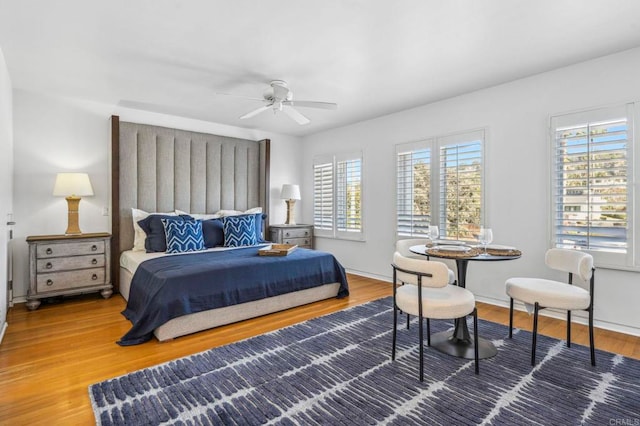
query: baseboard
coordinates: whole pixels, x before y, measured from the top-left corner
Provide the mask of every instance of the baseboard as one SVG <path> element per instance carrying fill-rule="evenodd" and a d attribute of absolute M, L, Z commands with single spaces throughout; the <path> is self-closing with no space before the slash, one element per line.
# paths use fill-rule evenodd
<path fill-rule="evenodd" d="M 26 296 L 18 296 L 13 298 L 12 301 L 13 304 L 18 303 L 26 303 L 27 299 L 26 300 Z"/>
<path fill-rule="evenodd" d="M 6 331 L 8 327 L 8 323 L 6 321 L 2 324 L 2 328 L 0 330 L 0 344 L 1 344 Z"/>
<path fill-rule="evenodd" d="M 632 327 L 622 324 L 594 319 L 594 326 L 599 328 L 621 333 L 640 337 L 640 328 Z M 479 296 L 476 296 L 476 300 L 480 302 L 509 309 L 509 301 L 505 300 Z M 356 270 L 348 269 L 347 272 L 364 277 L 371 278 L 391 283 L 392 280 L 388 277 Z M 540 311 L 540 315 L 558 319 L 566 319 L 566 311 L 557 311 L 550 309 Z M 572 316 L 572 321 L 581 324 L 588 325 L 588 318 L 585 312 L 573 311 Z M 514 302 L 514 309 L 521 311 L 526 311 L 524 304 L 519 302 Z"/>
<path fill-rule="evenodd" d="M 383 281 L 390 283 L 393 281 L 390 277 L 376 274 L 372 274 L 367 272 L 349 268 L 345 268 L 345 271 L 348 273 L 364 277 L 378 280 Z"/>

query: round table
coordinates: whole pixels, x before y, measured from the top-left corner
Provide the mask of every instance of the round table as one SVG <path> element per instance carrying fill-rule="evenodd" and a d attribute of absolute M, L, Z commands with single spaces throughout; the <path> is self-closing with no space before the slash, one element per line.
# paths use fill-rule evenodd
<path fill-rule="evenodd" d="M 473 339 L 469 332 L 466 320 L 464 318 L 455 320 L 455 326 L 453 332 L 446 331 L 435 334 L 431 337 L 431 346 L 447 354 L 467 359 L 474 359 L 474 348 Z M 519 259 L 520 255 L 501 256 L 489 255 L 480 255 L 473 257 L 462 258 L 453 256 L 449 256 L 444 253 L 434 254 L 427 253 L 428 248 L 424 245 L 418 245 L 410 247 L 410 251 L 416 254 L 423 255 L 428 257 L 456 260 L 458 284 L 458 286 L 465 288 L 467 269 L 469 261 L 501 261 Z M 482 359 L 493 357 L 497 354 L 497 349 L 490 340 L 479 337 L 478 345 L 479 349 L 479 358 Z"/>

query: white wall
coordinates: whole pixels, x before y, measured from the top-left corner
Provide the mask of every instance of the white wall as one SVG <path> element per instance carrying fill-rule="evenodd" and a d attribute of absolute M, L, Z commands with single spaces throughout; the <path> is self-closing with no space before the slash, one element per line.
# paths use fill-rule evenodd
<path fill-rule="evenodd" d="M 7 222 L 12 211 L 13 147 L 12 100 L 12 85 L 2 50 L 0 48 L 0 342 L 6 326 L 7 308 L 8 301 L 7 292 L 8 252 L 7 248 L 8 232 Z"/>
<path fill-rule="evenodd" d="M 286 210 L 284 202 L 278 198 L 282 183 L 298 183 L 300 176 L 299 159 L 301 155 L 300 138 L 239 128 L 212 123 L 128 109 L 117 106 L 50 96 L 16 89 L 13 94 L 14 108 L 15 165 L 14 172 L 15 185 L 14 208 L 16 223 L 14 238 L 14 296 L 17 301 L 23 301 L 27 294 L 28 284 L 28 251 L 25 239 L 28 235 L 63 234 L 67 223 L 67 206 L 64 198 L 52 197 L 52 191 L 56 173 L 62 171 L 85 171 L 89 174 L 95 193 L 94 197 L 84 197 L 80 204 L 80 227 L 83 232 L 98 232 L 110 230 L 111 218 L 102 214 L 102 208 L 110 206 L 110 166 L 109 161 L 111 137 L 109 117 L 118 114 L 122 120 L 257 140 L 267 138 L 271 139 L 270 223 L 281 223 L 285 220 Z"/>
<path fill-rule="evenodd" d="M 304 138 L 304 174 L 302 199 L 312 200 L 312 159 L 317 154 L 364 150 L 363 205 L 366 241 L 362 243 L 321 238 L 316 239 L 316 247 L 334 253 L 348 270 L 391 280 L 390 262 L 395 243 L 395 167 L 394 144 L 483 127 L 488 129 L 486 148 L 486 186 L 487 224 L 493 228 L 495 242 L 516 246 L 524 252 L 522 258 L 515 261 L 493 262 L 473 262 L 469 265 L 467 285 L 479 299 L 505 305 L 508 300 L 504 292 L 504 280 L 510 276 L 547 275 L 542 256 L 548 247 L 549 203 L 548 117 L 552 114 L 640 99 L 640 48 L 628 51 L 409 110 L 310 136 Z M 640 295 L 640 273 L 599 269 L 596 274 L 595 318 L 600 325 L 640 335 L 640 317 L 637 306 Z M 303 216 L 306 221 L 312 220 L 312 203 L 304 203 Z M 427 81 L 423 84 L 438 84 Z"/>

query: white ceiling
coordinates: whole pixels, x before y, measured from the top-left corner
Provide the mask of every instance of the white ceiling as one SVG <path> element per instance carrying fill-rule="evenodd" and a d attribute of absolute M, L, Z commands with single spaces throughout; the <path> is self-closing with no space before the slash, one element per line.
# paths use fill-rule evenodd
<path fill-rule="evenodd" d="M 640 0 L 623 0 L 252 0 L 0 0 L 0 44 L 15 88 L 86 99 L 238 126 L 295 135 L 304 135 L 357 122 L 635 47 L 640 45 Z M 241 115 L 260 106 L 259 102 L 216 94 L 221 92 L 259 98 L 271 79 L 287 80 L 297 99 L 338 102 L 337 111 L 298 109 L 313 121 L 301 127 L 284 114 L 268 111 L 249 120 L 238 120 Z"/>

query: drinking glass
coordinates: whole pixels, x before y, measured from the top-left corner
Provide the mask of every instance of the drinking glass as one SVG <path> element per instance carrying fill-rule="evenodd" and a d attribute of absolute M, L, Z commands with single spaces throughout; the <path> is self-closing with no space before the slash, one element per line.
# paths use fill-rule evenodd
<path fill-rule="evenodd" d="M 429 226 L 429 235 L 432 241 L 434 241 L 438 239 L 439 235 L 439 231 L 438 226 Z"/>
<path fill-rule="evenodd" d="M 486 256 L 487 256 L 487 245 L 493 241 L 493 237 L 492 230 L 491 228 L 486 228 L 482 227 L 480 230 L 478 237 L 479 242 L 483 245 L 484 249 L 484 253 L 481 255 Z"/>

